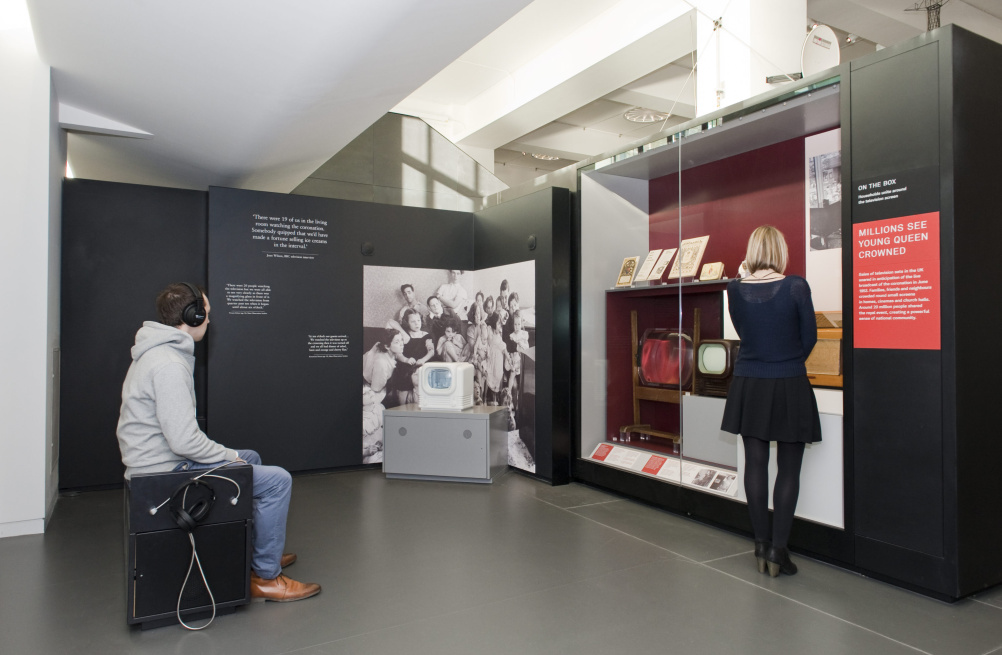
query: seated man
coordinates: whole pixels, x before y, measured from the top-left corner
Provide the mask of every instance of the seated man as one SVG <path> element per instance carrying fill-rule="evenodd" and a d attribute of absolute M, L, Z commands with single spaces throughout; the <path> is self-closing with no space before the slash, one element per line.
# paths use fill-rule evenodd
<path fill-rule="evenodd" d="M 319 584 L 298 582 L 282 575 L 282 568 L 291 565 L 297 557 L 291 553 L 283 554 L 288 510 L 291 496 L 291 476 L 282 468 L 262 465 L 259 455 L 255 451 L 229 449 L 209 439 L 197 426 L 193 379 L 194 345 L 204 337 L 209 323 L 210 305 L 203 292 L 186 283 L 170 284 L 157 296 L 156 304 L 160 322 L 146 321 L 137 333 L 130 367 L 123 386 L 121 411 L 117 434 L 127 479 L 136 473 L 151 473 L 211 468 L 227 461 L 245 462 L 253 465 L 253 541 L 250 588 L 252 597 L 284 602 L 305 599 L 321 592 Z"/>

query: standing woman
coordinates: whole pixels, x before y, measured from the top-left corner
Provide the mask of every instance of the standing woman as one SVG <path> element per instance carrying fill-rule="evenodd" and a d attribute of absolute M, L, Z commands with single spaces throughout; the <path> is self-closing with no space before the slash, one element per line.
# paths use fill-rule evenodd
<path fill-rule="evenodd" d="M 762 226 L 753 231 L 748 243 L 746 261 L 750 274 L 747 278 L 730 280 L 727 289 L 730 316 L 742 342 L 725 408 L 721 429 L 742 436 L 745 453 L 744 485 L 755 539 L 755 552 L 759 573 L 767 569 L 772 577 L 796 574 L 797 568 L 789 557 L 788 542 L 799 492 L 801 466 L 806 444 L 821 441 L 821 428 L 815 396 L 806 374 L 805 362 L 818 339 L 810 286 L 801 276 L 783 276 L 788 260 L 788 248 L 782 233 L 772 226 Z M 768 467 L 771 440 L 777 442 L 778 473 L 773 491 L 774 516 L 771 536 L 769 528 L 768 490 Z"/>

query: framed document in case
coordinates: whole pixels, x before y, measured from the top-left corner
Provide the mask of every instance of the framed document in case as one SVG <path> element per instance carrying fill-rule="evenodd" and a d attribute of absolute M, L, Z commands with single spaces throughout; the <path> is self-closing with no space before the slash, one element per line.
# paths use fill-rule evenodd
<path fill-rule="evenodd" d="M 661 278 L 671 262 L 674 255 L 677 250 L 678 249 L 672 248 L 662 250 L 660 255 L 653 269 L 648 277 L 648 280 L 654 282 L 660 282 Z"/>
<path fill-rule="evenodd" d="M 709 239 L 709 235 L 687 239 L 682 241 L 679 248 L 679 253 L 668 276 L 669 279 L 678 278 L 695 277 L 699 271 L 699 267 Z"/>
<path fill-rule="evenodd" d="M 648 280 L 658 258 L 662 251 L 658 249 L 656 250 L 651 250 L 641 266 L 634 279 L 634 282 L 644 281 Z"/>
<path fill-rule="evenodd" d="M 616 287 L 627 287 L 631 285 L 633 281 L 634 275 L 636 273 L 639 257 L 635 256 L 636 257 L 628 257 L 624 259 L 621 269 L 617 278 Z"/>

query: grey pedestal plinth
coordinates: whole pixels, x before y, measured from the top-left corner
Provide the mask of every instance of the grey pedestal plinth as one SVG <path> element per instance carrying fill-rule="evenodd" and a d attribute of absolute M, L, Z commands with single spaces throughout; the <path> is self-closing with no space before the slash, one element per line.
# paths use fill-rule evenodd
<path fill-rule="evenodd" d="M 422 410 L 415 403 L 384 410 L 384 453 L 383 470 L 387 477 L 400 478 L 488 483 L 507 470 L 507 407 L 479 406 L 460 411 Z"/>

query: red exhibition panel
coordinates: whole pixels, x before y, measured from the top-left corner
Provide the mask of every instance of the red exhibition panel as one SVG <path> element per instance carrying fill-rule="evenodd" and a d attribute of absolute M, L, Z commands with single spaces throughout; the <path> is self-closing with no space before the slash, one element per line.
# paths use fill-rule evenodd
<path fill-rule="evenodd" d="M 939 212 L 928 213 L 857 224 L 853 226 L 854 330 L 854 348 L 930 350 L 938 350 L 941 346 L 940 266 Z"/>
<path fill-rule="evenodd" d="M 647 463 L 643 468 L 642 472 L 652 475 L 656 475 L 667 460 L 667 458 L 655 455 L 652 455 Z"/>
<path fill-rule="evenodd" d="M 604 461 L 609 454 L 613 448 L 610 444 L 603 443 L 599 445 L 595 452 L 593 453 L 592 458 L 599 461 Z"/>

